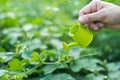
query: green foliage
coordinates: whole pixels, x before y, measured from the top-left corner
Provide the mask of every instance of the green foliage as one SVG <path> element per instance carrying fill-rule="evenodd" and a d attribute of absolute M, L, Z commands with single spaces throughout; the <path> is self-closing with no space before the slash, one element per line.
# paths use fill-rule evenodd
<path fill-rule="evenodd" d="M 80 9 L 91 0 L 56 0 L 58 1 L 52 0 L 0 0 L 0 80 L 119 80 L 120 76 L 120 60 L 119 55 L 120 57 L 120 51 L 119 46 L 120 48 L 119 40 L 120 42 L 120 32 L 116 30 L 112 30 L 104 29 L 94 34 L 94 39 L 91 45 L 87 48 L 73 47 L 68 53 L 63 50 L 62 42 L 68 42 L 68 43 L 72 41 L 72 39 L 68 37 L 68 32 L 71 26 L 77 23 L 78 14 Z M 116 4 L 119 5 L 119 0 L 105 0 Z"/>
<path fill-rule="evenodd" d="M 9 68 L 7 69 L 12 70 L 13 70 L 17 71 L 22 70 L 23 67 L 22 66 L 21 62 L 17 59 L 14 58 L 9 64 Z"/>

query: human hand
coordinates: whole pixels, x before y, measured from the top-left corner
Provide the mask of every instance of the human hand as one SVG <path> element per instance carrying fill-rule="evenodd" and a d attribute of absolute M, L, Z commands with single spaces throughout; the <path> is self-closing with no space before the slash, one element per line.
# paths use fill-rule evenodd
<path fill-rule="evenodd" d="M 108 28 L 116 29 L 120 29 L 120 7 L 111 3 L 106 2 L 98 0 L 94 0 L 92 1 L 86 6 L 82 9 L 80 11 L 79 15 L 79 19 L 78 19 L 80 23 L 81 23 L 90 28 L 93 30 L 97 31 L 99 30 L 104 26 Z"/>

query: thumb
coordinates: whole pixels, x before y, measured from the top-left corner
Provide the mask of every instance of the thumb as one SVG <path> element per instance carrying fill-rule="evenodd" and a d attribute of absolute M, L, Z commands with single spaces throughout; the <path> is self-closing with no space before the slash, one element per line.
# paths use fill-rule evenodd
<path fill-rule="evenodd" d="M 96 13 L 92 13 L 84 15 L 80 17 L 79 18 L 79 22 L 84 24 L 93 22 L 102 21 L 102 14 L 98 13 L 100 12 L 94 12 Z"/>

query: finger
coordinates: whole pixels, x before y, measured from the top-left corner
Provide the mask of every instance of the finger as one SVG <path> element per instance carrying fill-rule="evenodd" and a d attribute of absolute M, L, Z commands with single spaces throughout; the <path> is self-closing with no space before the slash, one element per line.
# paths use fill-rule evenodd
<path fill-rule="evenodd" d="M 93 30 L 96 31 L 100 30 L 100 28 L 98 27 L 94 27 Z"/>
<path fill-rule="evenodd" d="M 86 14 L 92 13 L 97 11 L 97 3 L 100 3 L 97 1 L 101 1 L 99 0 L 92 0 L 88 5 L 81 9 L 79 13 L 79 17 Z"/>
<path fill-rule="evenodd" d="M 80 19 L 78 19 L 80 23 L 85 24 L 89 23 L 102 21 L 103 16 L 102 18 L 103 15 L 99 12 L 101 11 L 89 14 L 84 15 L 80 17 L 78 18 Z"/>
<path fill-rule="evenodd" d="M 94 1 L 102 1 L 100 0 L 91 0 Z"/>
<path fill-rule="evenodd" d="M 104 23 L 100 22 L 97 22 L 96 25 L 101 28 L 104 26 Z"/>
<path fill-rule="evenodd" d="M 86 26 L 84 27 L 89 27 L 89 25 L 87 24 L 83 24 Z"/>
<path fill-rule="evenodd" d="M 92 12 L 90 7 L 89 4 L 88 5 L 81 9 L 79 13 L 79 18 L 81 16 Z"/>
<path fill-rule="evenodd" d="M 97 31 L 100 29 L 98 25 L 95 23 L 89 23 L 89 26 L 92 30 Z"/>

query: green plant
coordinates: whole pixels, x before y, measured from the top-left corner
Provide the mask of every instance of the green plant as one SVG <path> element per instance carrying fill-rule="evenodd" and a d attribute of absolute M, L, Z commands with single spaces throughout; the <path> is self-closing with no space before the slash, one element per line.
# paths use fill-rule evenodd
<path fill-rule="evenodd" d="M 71 48 L 69 52 L 64 51 L 63 49 L 62 42 L 67 42 L 69 43 L 73 41 L 72 39 L 68 37 L 69 30 L 71 26 L 77 22 L 78 14 L 80 9 L 91 0 L 56 0 L 58 1 L 52 0 L 1 0 L 0 3 L 0 80 L 119 80 L 120 73 L 119 68 L 120 70 L 120 57 L 119 59 L 120 53 L 120 48 L 119 50 L 120 45 L 118 44 L 120 40 L 119 38 L 120 34 L 119 31 L 110 30 L 104 29 L 94 34 L 94 38 L 91 44 L 86 48 L 81 48 L 76 46 Z M 117 4 L 118 4 L 120 0 L 106 0 Z"/>

